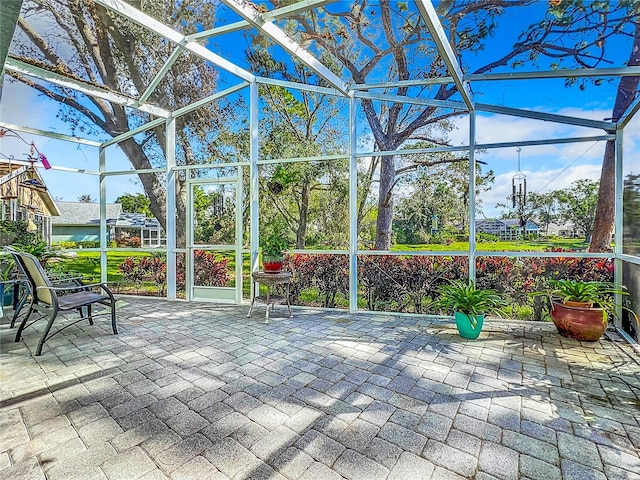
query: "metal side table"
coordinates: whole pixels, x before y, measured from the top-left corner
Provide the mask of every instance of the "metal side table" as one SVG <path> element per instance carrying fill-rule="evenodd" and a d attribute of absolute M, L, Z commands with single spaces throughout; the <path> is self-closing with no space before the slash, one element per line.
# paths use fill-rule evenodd
<path fill-rule="evenodd" d="M 291 272 L 269 273 L 259 272 L 252 272 L 252 299 L 249 311 L 247 317 L 251 316 L 255 302 L 266 303 L 265 324 L 269 324 L 269 311 L 274 309 L 276 304 L 286 304 L 288 308 L 289 318 L 293 317 L 291 310 L 289 297 L 291 276 Z M 284 295 L 273 295 L 273 287 L 276 285 L 282 285 L 286 286 Z M 259 295 L 259 284 L 265 285 L 267 289 L 266 295 Z"/>

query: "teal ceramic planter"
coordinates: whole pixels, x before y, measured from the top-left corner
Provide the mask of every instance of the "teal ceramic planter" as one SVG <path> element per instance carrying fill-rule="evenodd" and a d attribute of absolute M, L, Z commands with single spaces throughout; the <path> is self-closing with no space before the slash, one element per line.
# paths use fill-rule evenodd
<path fill-rule="evenodd" d="M 2 302 L 2 306 L 8 306 L 13 304 L 13 290 L 14 286 L 12 284 L 8 284 L 0 283 L 0 301 Z"/>
<path fill-rule="evenodd" d="M 479 315 L 475 316 L 476 322 L 475 328 L 473 327 L 467 314 L 462 313 L 458 312 L 454 312 L 454 316 L 456 321 L 456 325 L 459 333 L 463 338 L 472 339 L 477 339 L 483 327 L 484 315 Z"/>

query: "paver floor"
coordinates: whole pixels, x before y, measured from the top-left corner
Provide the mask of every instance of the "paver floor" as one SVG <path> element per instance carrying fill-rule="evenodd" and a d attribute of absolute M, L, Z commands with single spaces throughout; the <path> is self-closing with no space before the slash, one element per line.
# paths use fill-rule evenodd
<path fill-rule="evenodd" d="M 293 319 L 276 312 L 267 326 L 259 312 L 246 319 L 247 308 L 124 297 L 118 312 L 120 335 L 110 335 L 109 321 L 99 319 L 93 327 L 79 323 L 47 342 L 41 357 L 32 357 L 42 326 L 26 330 L 22 342 L 16 344 L 6 319 L 1 324 L 0 478 L 5 479 L 244 479 L 498 479 L 640 479 L 640 360 L 632 348 L 613 334 L 596 343 L 582 343 L 561 338 L 551 324 L 489 321 L 478 341 L 461 340 L 450 323 L 423 318 L 295 310 Z"/>

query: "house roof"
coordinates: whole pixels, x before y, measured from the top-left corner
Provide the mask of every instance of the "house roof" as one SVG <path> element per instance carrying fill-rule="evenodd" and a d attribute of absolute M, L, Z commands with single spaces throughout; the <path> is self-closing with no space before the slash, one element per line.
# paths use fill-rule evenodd
<path fill-rule="evenodd" d="M 154 218 L 147 218 L 144 214 L 140 213 L 121 213 L 117 219 L 116 228 L 142 228 L 155 229 L 160 228 L 159 222 Z"/>
<path fill-rule="evenodd" d="M 57 204 L 60 214 L 58 217 L 52 217 L 52 225 L 100 225 L 100 206 L 98 203 L 76 202 L 69 202 L 59 201 Z M 108 203 L 106 206 L 106 212 L 107 224 L 111 225 L 115 225 L 116 221 L 120 214 L 122 206 L 118 203 Z"/>
<path fill-rule="evenodd" d="M 60 216 L 52 220 L 53 225 L 100 225 L 100 205 L 96 203 L 78 202 L 61 202 L 57 202 L 60 212 Z M 160 225 L 157 219 L 153 218 L 147 218 L 144 214 L 138 213 L 122 213 L 122 204 L 116 203 L 107 203 L 106 210 L 107 224 L 119 228 L 136 228 L 159 229 Z"/>

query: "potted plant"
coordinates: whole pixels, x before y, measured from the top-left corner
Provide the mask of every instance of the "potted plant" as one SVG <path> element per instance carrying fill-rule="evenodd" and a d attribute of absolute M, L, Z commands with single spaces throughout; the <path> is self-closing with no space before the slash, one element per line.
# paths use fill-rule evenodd
<path fill-rule="evenodd" d="M 14 278 L 14 274 L 15 266 L 13 260 L 10 255 L 0 252 L 0 298 L 1 306 L 13 305 L 13 289 L 14 287 L 11 280 Z"/>
<path fill-rule="evenodd" d="M 545 295 L 549 297 L 552 319 L 559 333 L 566 337 L 583 341 L 597 341 L 607 329 L 609 316 L 617 317 L 616 309 L 619 305 L 615 303 L 614 294 L 629 295 L 623 286 L 618 287 L 610 282 L 588 281 L 564 279 L 551 280 L 549 289 L 531 295 Z M 629 312 L 637 319 L 636 313 L 623 306 L 619 306 Z"/>
<path fill-rule="evenodd" d="M 473 281 L 468 281 L 456 280 L 442 286 L 440 290 L 440 296 L 436 303 L 441 308 L 448 311 L 453 311 L 459 333 L 463 338 L 476 339 L 481 332 L 485 315 L 491 313 L 497 313 L 507 304 L 496 291 L 489 289 L 477 289 Z"/>
<path fill-rule="evenodd" d="M 281 236 L 278 233 L 274 232 L 263 240 L 262 245 L 262 260 L 264 271 L 267 273 L 280 273 L 284 259 L 284 252 L 288 247 L 288 242 Z"/>

